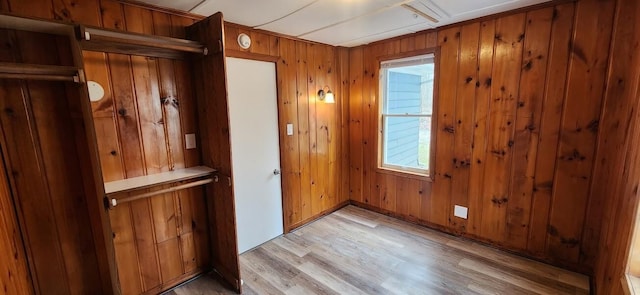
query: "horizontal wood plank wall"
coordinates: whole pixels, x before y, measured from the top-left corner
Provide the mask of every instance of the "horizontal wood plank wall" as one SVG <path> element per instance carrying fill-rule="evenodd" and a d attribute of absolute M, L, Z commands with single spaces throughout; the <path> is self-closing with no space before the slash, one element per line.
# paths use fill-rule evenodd
<path fill-rule="evenodd" d="M 530 256 L 587 273 L 592 270 L 596 253 L 602 200 L 591 196 L 590 192 L 605 78 L 614 1 L 581 0 L 481 20 L 405 36 L 350 49 L 350 102 L 348 108 L 350 119 L 350 200 L 363 206 L 492 244 Z M 378 92 L 378 76 L 379 60 L 439 46 L 437 121 L 434 181 L 387 173 L 377 168 Z M 454 204 L 469 207 L 469 220 L 464 220 L 453 216 Z"/>
<path fill-rule="evenodd" d="M 286 231 L 302 225 L 345 204 L 348 200 L 348 171 L 346 166 L 348 162 L 348 146 L 344 143 L 349 141 L 347 120 L 348 88 L 345 80 L 348 78 L 348 49 L 291 39 L 229 23 L 225 27 L 225 44 L 228 56 L 264 60 L 276 58 L 277 82 L 283 197 L 285 224 Z M 317 100 L 317 91 L 324 86 L 329 86 L 336 98 L 336 104 L 327 104 Z M 240 49 L 236 40 L 239 33 L 244 33 L 252 37 L 252 46 L 248 49 Z M 286 126 L 289 122 L 294 125 L 294 135 L 286 136 Z"/>
<path fill-rule="evenodd" d="M 637 212 L 639 197 L 637 188 L 640 180 L 640 116 L 638 112 L 640 105 L 640 57 L 638 53 L 640 41 L 640 4 L 636 1 L 618 0 L 609 73 L 604 105 L 594 177 L 599 181 L 592 184 L 593 207 L 603 207 L 599 215 L 594 217 L 602 220 L 601 231 L 597 228 L 592 230 L 599 234 L 599 244 L 600 254 L 597 258 L 594 278 L 597 294 L 624 294 L 621 288 L 621 280 L 627 269 L 631 241 L 637 221 Z M 635 229 L 635 243 L 638 243 L 638 228 Z M 632 269 L 638 269 L 637 262 Z"/>
<path fill-rule="evenodd" d="M 195 103 L 191 82 L 191 70 L 187 61 L 91 52 L 83 52 L 87 79 L 100 83 L 105 90 L 104 98 L 92 105 L 102 171 L 105 182 L 193 166 L 201 165 L 200 149 L 185 150 L 183 140 L 185 134 L 198 133 Z M 194 188 L 121 205 L 110 212 L 121 290 L 125 294 L 156 293 L 173 285 L 210 267 L 210 257 L 206 209 L 202 188 Z M 62 1 L 40 0 L 27 2 L 12 0 L 0 6 L 3 10 L 22 16 L 59 20 L 126 31 L 183 38 L 185 34 L 184 28 L 198 19 L 113 0 Z M 71 293 L 87 293 L 73 285 L 69 285 Z M 91 273 L 78 268 L 72 271 L 79 273 Z M 76 278 L 68 277 L 70 283 Z M 62 286 L 66 282 L 60 281 L 58 285 Z"/>

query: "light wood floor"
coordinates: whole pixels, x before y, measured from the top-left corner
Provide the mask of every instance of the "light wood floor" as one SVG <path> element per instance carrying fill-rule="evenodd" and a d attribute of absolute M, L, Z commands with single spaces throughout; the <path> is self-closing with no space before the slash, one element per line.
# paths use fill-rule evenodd
<path fill-rule="evenodd" d="M 348 206 L 289 234 L 277 238 L 241 255 L 241 269 L 244 282 L 243 289 L 245 294 L 510 294 L 589 294 L 589 277 L 516 256 L 466 240 L 414 225 L 352 206 Z M 208 275 L 167 293 L 173 295 L 214 294 L 234 294 L 222 287 Z"/>

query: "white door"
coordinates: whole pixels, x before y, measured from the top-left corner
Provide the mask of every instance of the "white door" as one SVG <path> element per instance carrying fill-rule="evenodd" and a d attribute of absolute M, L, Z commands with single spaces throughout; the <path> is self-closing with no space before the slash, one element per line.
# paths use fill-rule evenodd
<path fill-rule="evenodd" d="M 226 58 L 232 158 L 235 195 L 238 242 L 239 252 L 242 253 L 283 234 L 282 194 L 281 187 L 277 106 L 276 74 L 275 63 L 233 58 Z"/>

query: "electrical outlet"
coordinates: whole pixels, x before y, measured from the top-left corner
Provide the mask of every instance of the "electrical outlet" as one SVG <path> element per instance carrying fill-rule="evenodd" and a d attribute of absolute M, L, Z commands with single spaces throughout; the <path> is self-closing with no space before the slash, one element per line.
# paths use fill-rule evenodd
<path fill-rule="evenodd" d="M 468 213 L 468 208 L 466 207 L 455 205 L 454 208 L 454 216 L 465 219 L 467 219 Z"/>

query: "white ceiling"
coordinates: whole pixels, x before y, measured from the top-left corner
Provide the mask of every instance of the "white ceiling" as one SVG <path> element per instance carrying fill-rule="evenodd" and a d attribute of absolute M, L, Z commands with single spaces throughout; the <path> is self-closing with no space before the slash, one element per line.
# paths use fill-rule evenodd
<path fill-rule="evenodd" d="M 141 0 L 151 4 L 190 12 L 207 16 L 222 10 L 226 21 L 309 40 L 333 45 L 351 47 L 432 28 L 545 2 L 551 0 Z M 422 13 L 414 12 L 411 7 Z M 437 22 L 429 19 L 434 18 Z"/>

